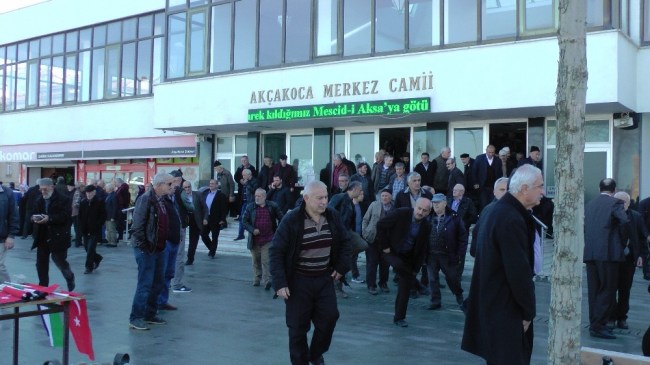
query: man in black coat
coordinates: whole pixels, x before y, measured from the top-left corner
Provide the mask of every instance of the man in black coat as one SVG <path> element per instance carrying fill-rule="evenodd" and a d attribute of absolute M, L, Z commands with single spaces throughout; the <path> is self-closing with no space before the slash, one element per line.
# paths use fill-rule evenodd
<path fill-rule="evenodd" d="M 466 182 L 465 177 L 462 171 L 456 166 L 456 162 L 455 158 L 450 157 L 446 162 L 446 167 L 449 171 L 448 184 L 448 189 L 447 196 L 451 197 L 453 194 L 453 188 L 458 184 L 462 184 L 460 185 L 466 186 Z"/>
<path fill-rule="evenodd" d="M 623 243 L 625 244 L 624 252 L 625 256 L 625 260 L 619 266 L 619 275 L 617 296 L 614 310 L 610 317 L 616 327 L 623 329 L 630 329 L 626 321 L 628 317 L 630 293 L 636 268 L 637 267 L 642 267 L 644 259 L 643 258 L 647 255 L 648 233 L 643 223 L 641 214 L 633 210 L 629 209 L 630 203 L 630 197 L 628 193 L 621 191 L 615 194 L 614 197 L 623 201 L 626 214 L 629 220 L 625 228 L 621 230 Z"/>
<path fill-rule="evenodd" d="M 495 157 L 495 147 L 492 145 L 487 145 L 485 153 L 477 156 L 473 166 L 472 173 L 474 180 L 473 188 L 479 198 L 479 210 L 481 210 L 494 199 L 493 191 L 493 185 L 500 175 L 501 164 L 499 159 Z"/>
<path fill-rule="evenodd" d="M 638 209 L 641 214 L 643 221 L 647 231 L 650 232 L 650 197 L 644 199 L 639 202 Z M 644 260 L 643 271 L 645 281 L 646 280 L 650 280 L 650 253 Z"/>
<path fill-rule="evenodd" d="M 83 238 L 83 242 L 87 255 L 85 265 L 85 270 L 84 274 L 89 274 L 98 267 L 103 258 L 100 254 L 96 253 L 97 243 L 101 240 L 102 226 L 106 220 L 106 211 L 104 202 L 96 198 L 96 187 L 93 185 L 87 185 L 84 190 L 86 198 L 81 200 L 79 210 L 79 225 L 80 233 Z"/>
<path fill-rule="evenodd" d="M 431 210 L 431 200 L 424 198 L 418 199 L 414 208 L 405 207 L 394 210 L 379 220 L 377 224 L 377 242 L 382 250 L 384 259 L 394 268 L 399 275 L 398 289 L 395 304 L 394 324 L 401 327 L 409 327 L 405 319 L 411 289 L 415 281 L 415 276 L 425 262 L 428 246 L 428 240 L 432 225 L 426 219 Z"/>
<path fill-rule="evenodd" d="M 326 185 L 319 181 L 312 181 L 306 185 L 303 195 L 304 201 L 299 207 L 288 212 L 279 224 L 269 250 L 272 284 L 277 296 L 285 300 L 286 308 L 286 323 L 289 330 L 289 345 L 290 357 L 292 365 L 324 364 L 323 354 L 328 351 L 339 314 L 333 280 L 340 280 L 349 269 L 351 253 L 350 237 L 337 212 L 327 207 L 328 197 Z M 307 333 L 313 322 L 314 328 L 311 343 L 307 344 Z"/>
<path fill-rule="evenodd" d="M 75 278 L 67 259 L 67 252 L 71 244 L 71 204 L 69 199 L 55 191 L 53 181 L 47 177 L 38 181 L 39 189 L 42 195 L 36 201 L 31 220 L 34 224 L 33 241 L 32 249 L 37 248 L 37 258 L 36 265 L 40 286 L 49 286 L 49 262 L 50 256 L 63 275 L 67 283 L 68 290 L 73 291 L 75 287 Z"/>
<path fill-rule="evenodd" d="M 290 192 L 288 187 L 284 185 L 281 176 L 277 175 L 273 176 L 273 180 L 272 184 L 268 187 L 267 200 L 272 201 L 278 205 L 278 206 L 284 215 L 292 207 L 291 198 Z M 263 188 L 265 187 L 259 186 Z"/>
<path fill-rule="evenodd" d="M 189 242 L 186 265 L 193 265 L 195 253 L 198 245 L 198 240 L 204 226 L 208 225 L 208 210 L 203 195 L 198 191 L 193 191 L 192 188 L 191 182 L 187 180 L 183 182 L 183 193 L 181 194 L 181 198 L 186 208 L 188 216 L 189 238 Z M 209 250 L 211 250 L 211 246 L 204 241 L 204 243 Z"/>
<path fill-rule="evenodd" d="M 397 193 L 394 203 L 396 208 L 407 207 L 414 208 L 416 203 L 419 198 L 423 197 L 428 199 L 432 199 L 432 194 L 428 191 L 421 188 L 421 175 L 417 172 L 410 172 L 407 177 L 407 188 L 403 191 Z"/>
<path fill-rule="evenodd" d="M 478 244 L 473 274 L 466 306 L 466 319 L 461 348 L 485 359 L 488 364 L 502 364 L 515 365 L 530 364 L 533 342 L 533 329 L 532 322 L 536 315 L 535 289 L 533 280 L 534 258 L 535 223 L 529 211 L 533 207 L 538 204 L 543 194 L 543 178 L 540 170 L 531 166 L 519 168 L 510 180 L 510 189 L 481 219 L 482 223 L 478 231 Z"/>
<path fill-rule="evenodd" d="M 452 192 L 453 196 L 447 198 L 447 205 L 450 209 L 458 214 L 462 221 L 466 232 L 469 234 L 471 224 L 476 223 L 478 216 L 476 208 L 472 200 L 465 196 L 465 188 L 462 184 L 457 184 L 453 187 Z M 459 281 L 461 281 L 464 270 L 465 262 L 466 250 L 461 254 L 459 265 L 457 272 Z"/>
<path fill-rule="evenodd" d="M 218 190 L 218 181 L 212 178 L 209 183 L 209 189 L 204 190 L 202 195 L 208 210 L 208 216 L 207 225 L 203 225 L 201 236 L 203 243 L 208 247 L 210 247 L 209 256 L 214 259 L 215 257 L 218 244 L 218 239 L 221 228 L 225 223 L 227 211 L 227 199 L 225 195 Z M 212 234 L 212 238 L 210 238 L 210 234 Z"/>
<path fill-rule="evenodd" d="M 585 232 L 584 261 L 586 265 L 588 288 L 590 335 L 597 338 L 612 339 L 616 338 L 607 327 L 607 323 L 615 305 L 615 297 L 618 281 L 619 266 L 625 259 L 622 232 L 629 220 L 626 214 L 623 201 L 612 196 L 616 189 L 616 181 L 610 178 L 602 180 L 599 185 L 601 193 L 585 205 L 585 213 L 584 228 Z"/>

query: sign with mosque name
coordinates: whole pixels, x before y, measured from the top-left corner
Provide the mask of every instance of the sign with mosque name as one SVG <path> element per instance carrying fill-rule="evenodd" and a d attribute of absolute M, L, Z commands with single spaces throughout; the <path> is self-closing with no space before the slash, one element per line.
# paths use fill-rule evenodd
<path fill-rule="evenodd" d="M 283 107 L 259 109 L 249 109 L 248 114 L 248 122 L 283 121 L 348 117 L 373 116 L 400 116 L 418 113 L 428 113 L 431 109 L 430 97 L 423 98 L 415 98 L 388 100 L 354 102 L 327 104 L 287 107 Z"/>

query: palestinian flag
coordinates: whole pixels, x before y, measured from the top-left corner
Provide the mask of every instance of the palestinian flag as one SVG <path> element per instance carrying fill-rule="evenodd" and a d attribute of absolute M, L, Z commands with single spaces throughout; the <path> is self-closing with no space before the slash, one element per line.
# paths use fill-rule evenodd
<path fill-rule="evenodd" d="M 45 329 L 49 337 L 51 347 L 63 347 L 63 328 L 64 330 L 63 321 L 63 313 L 53 313 L 51 314 L 46 314 L 40 315 Z M 43 310 L 47 308 L 46 307 L 39 305 L 39 310 Z"/>

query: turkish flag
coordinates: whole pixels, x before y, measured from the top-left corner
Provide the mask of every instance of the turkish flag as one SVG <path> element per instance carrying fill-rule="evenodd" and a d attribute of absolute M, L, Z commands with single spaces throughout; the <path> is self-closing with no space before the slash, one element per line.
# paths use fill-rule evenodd
<path fill-rule="evenodd" d="M 77 299 L 69 303 L 69 328 L 77 347 L 78 351 L 87 355 L 90 360 L 94 360 L 94 352 L 92 344 L 92 337 L 89 325 L 87 312 L 86 299 Z"/>

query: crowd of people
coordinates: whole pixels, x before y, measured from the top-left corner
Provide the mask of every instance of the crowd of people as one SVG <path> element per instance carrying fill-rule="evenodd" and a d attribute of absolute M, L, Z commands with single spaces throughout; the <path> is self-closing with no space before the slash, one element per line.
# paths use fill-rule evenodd
<path fill-rule="evenodd" d="M 194 264 L 199 237 L 208 250 L 208 257 L 215 258 L 221 229 L 227 228 L 229 214 L 238 222 L 236 241 L 246 239 L 252 260 L 252 285 L 263 287 L 285 301 L 291 364 L 323 364 L 339 315 L 336 300 L 349 298 L 344 289 L 349 280 L 366 286 L 369 295 L 389 294 L 390 267 L 396 287 L 393 322 L 398 327 L 408 327 L 406 316 L 409 299 L 424 295 L 430 297 L 429 310 L 442 309 L 442 289 L 448 288 L 460 310 L 467 315 L 461 348 L 493 363 L 524 364 L 530 363 L 535 313 L 534 275 L 541 273 L 541 246 L 545 229 L 552 227 L 553 202 L 545 197 L 540 149 L 532 145 L 528 157 L 513 158 L 508 147 L 488 145 L 484 153 L 472 158 L 465 152 L 455 159 L 447 146 L 434 159 L 425 151 L 411 172 L 410 159 L 400 160 L 380 149 L 372 165 L 362 161 L 355 165 L 342 154 L 333 155 L 332 162 L 321 171 L 320 180 L 306 183 L 300 196 L 295 169 L 282 154 L 277 164 L 267 155 L 259 171 L 243 156 L 234 175 L 217 160 L 213 163 L 214 175 L 206 187 L 194 189 L 179 170 L 157 174 L 132 200 L 128 184 L 118 177 L 108 184 L 101 180 L 67 185 L 64 179 L 41 178 L 34 187 L 14 191 L 0 187 L 0 280 L 9 280 L 3 264 L 6 251 L 13 247 L 13 237 L 32 235 L 36 250 L 39 285 L 48 286 L 50 258 L 61 271 L 71 292 L 75 287 L 75 276 L 66 259 L 72 240 L 71 225 L 75 231 L 74 246 L 86 248 L 85 275 L 98 269 L 103 257 L 97 253 L 97 244 L 113 247 L 128 234 L 138 268 L 137 284 L 128 325 L 133 330 L 148 330 L 150 325 L 166 324 L 159 311 L 178 309 L 169 302 L 169 292 L 188 293 L 193 290 L 184 283 L 184 267 Z M 618 191 L 612 178 L 601 181 L 601 194 L 585 208 L 585 260 L 588 278 L 590 335 L 613 340 L 612 327 L 626 328 L 630 289 L 635 268 L 646 264 L 645 278 L 650 280 L 647 263 L 650 221 L 650 197 L 639 203 L 639 212 L 630 209 L 630 196 Z M 475 258 L 469 291 L 462 286 L 466 251 Z M 131 230 L 126 233 L 124 212 L 134 200 Z M 360 253 L 366 253 L 365 273 L 356 264 Z M 306 338 L 312 323 L 315 328 L 309 345 Z"/>

